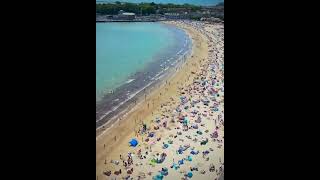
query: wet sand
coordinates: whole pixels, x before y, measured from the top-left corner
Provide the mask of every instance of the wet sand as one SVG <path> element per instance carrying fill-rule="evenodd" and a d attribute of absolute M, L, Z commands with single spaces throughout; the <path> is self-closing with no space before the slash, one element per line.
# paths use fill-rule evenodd
<path fill-rule="evenodd" d="M 166 22 L 176 25 L 181 28 L 185 29 L 192 38 L 193 43 L 192 54 L 185 65 L 171 78 L 159 85 L 152 89 L 148 93 L 147 97 L 141 97 L 142 101 L 135 105 L 131 111 L 126 113 L 124 117 L 117 122 L 112 124 L 108 130 L 99 133 L 97 137 L 96 148 L 96 171 L 98 179 L 121 179 L 121 177 L 127 177 L 128 175 L 119 158 L 120 153 L 126 159 L 128 152 L 135 154 L 133 158 L 134 161 L 130 168 L 134 169 L 131 178 L 136 179 L 144 173 L 147 179 L 151 179 L 163 167 L 169 168 L 169 175 L 164 179 L 182 179 L 184 172 L 190 172 L 190 166 L 195 166 L 199 167 L 199 171 L 193 171 L 194 176 L 193 179 L 200 179 L 217 178 L 220 172 L 209 172 L 209 165 L 214 164 L 217 170 L 223 163 L 223 139 L 224 133 L 223 118 L 220 117 L 223 112 L 223 92 L 210 103 L 219 102 L 218 111 L 214 112 L 210 112 L 208 107 L 201 105 L 195 107 L 201 114 L 203 127 L 199 124 L 198 130 L 192 129 L 187 131 L 183 131 L 181 137 L 173 138 L 177 133 L 182 131 L 180 123 L 177 122 L 178 118 L 177 112 L 174 112 L 177 107 L 181 106 L 180 96 L 194 94 L 195 96 L 187 98 L 194 101 L 196 97 L 202 98 L 202 94 L 197 90 L 193 93 L 187 91 L 184 93 L 182 87 L 199 87 L 194 85 L 194 81 L 205 74 L 209 80 L 211 75 L 204 71 L 208 71 L 209 65 L 214 57 L 215 50 L 212 49 L 212 43 L 216 41 L 207 36 L 189 25 L 183 23 L 171 22 Z M 194 156 L 192 162 L 187 162 L 177 170 L 170 169 L 174 159 L 175 163 L 188 155 L 192 147 L 200 153 Z M 142 123 L 145 123 L 149 129 L 148 132 L 154 131 L 157 138 L 162 138 L 158 142 L 152 137 L 149 143 L 145 142 L 148 134 L 137 134 L 138 130 L 142 128 Z M 160 153 L 165 152 L 167 156 L 164 162 L 153 166 L 149 165 L 150 160 L 157 151 Z M 185 144 L 189 144 L 193 146 L 183 155 L 175 153 L 177 149 Z M 161 126 L 159 130 L 154 130 L 153 127 L 160 125 L 154 120 L 158 117 L 161 122 L 166 121 L 168 125 L 169 129 Z M 136 155 L 138 150 L 142 149 L 142 154 L 150 150 L 150 145 L 152 150 L 146 157 L 146 159 L 139 159 Z M 133 136 L 139 141 L 139 145 L 135 148 L 129 147 L 128 143 Z M 190 119 L 190 123 L 194 123 L 195 119 L 187 109 L 181 112 Z M 216 127 L 220 139 L 213 140 L 210 136 Z M 168 139 L 175 141 L 166 149 L 162 149 L 162 143 L 167 143 Z M 205 158 L 209 157 L 208 161 L 204 161 L 201 152 L 207 151 L 211 147 L 210 153 Z M 209 140 L 205 146 L 200 145 L 200 141 L 207 136 Z M 216 79 L 223 79 L 223 73 L 217 71 Z M 118 176 L 114 175 L 114 171 L 122 169 L 122 173 Z M 107 176 L 102 173 L 107 170 L 112 172 L 112 176 Z M 121 163 L 117 165 L 109 162 L 112 160 L 117 160 Z M 216 51 L 216 59 L 221 56 L 221 52 Z M 205 174 L 200 173 L 201 168 L 207 169 Z M 203 30 L 210 32 L 210 27 L 204 27 Z M 192 141 L 196 137 L 200 138 L 198 142 Z M 217 87 L 217 91 L 221 91 L 224 87 Z M 202 136 L 194 132 L 201 131 Z M 220 86 L 223 86 L 223 82 L 220 82 Z M 147 176 L 147 172 L 153 173 Z M 154 141 L 154 145 L 149 144 Z M 187 136 L 192 138 L 188 140 Z"/>

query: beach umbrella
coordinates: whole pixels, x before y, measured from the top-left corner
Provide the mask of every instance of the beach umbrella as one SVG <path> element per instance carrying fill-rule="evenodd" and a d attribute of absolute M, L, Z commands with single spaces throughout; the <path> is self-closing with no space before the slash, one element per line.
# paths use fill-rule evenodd
<path fill-rule="evenodd" d="M 188 172 L 187 175 L 187 177 L 191 178 L 193 175 L 193 173 L 192 172 Z"/>
<path fill-rule="evenodd" d="M 154 137 L 155 133 L 154 132 L 150 132 L 148 135 L 148 137 Z"/>
<path fill-rule="evenodd" d="M 197 155 L 199 152 L 200 151 L 196 151 L 192 150 L 191 153 L 193 155 Z"/>
<path fill-rule="evenodd" d="M 198 125 L 197 124 L 193 124 L 192 126 L 194 129 L 198 129 Z"/>
<path fill-rule="evenodd" d="M 172 163 L 174 164 L 170 167 L 173 168 L 176 170 L 181 167 L 175 163 Z"/>
<path fill-rule="evenodd" d="M 218 138 L 218 132 L 217 131 L 213 132 L 211 135 L 210 133 L 211 138 Z"/>
<path fill-rule="evenodd" d="M 178 163 L 180 165 L 184 164 L 183 158 L 182 160 L 179 160 Z"/>
<path fill-rule="evenodd" d="M 164 144 L 163 146 L 163 150 L 164 149 L 168 148 L 169 145 L 168 144 Z"/>
<path fill-rule="evenodd" d="M 138 141 L 135 139 L 133 139 L 129 142 L 130 146 L 136 147 L 138 145 Z"/>
<path fill-rule="evenodd" d="M 161 174 L 155 176 L 154 175 L 153 180 L 162 180 L 163 179 L 163 175 Z"/>
<path fill-rule="evenodd" d="M 191 156 L 187 156 L 186 160 L 188 161 L 192 161 L 192 157 Z"/>

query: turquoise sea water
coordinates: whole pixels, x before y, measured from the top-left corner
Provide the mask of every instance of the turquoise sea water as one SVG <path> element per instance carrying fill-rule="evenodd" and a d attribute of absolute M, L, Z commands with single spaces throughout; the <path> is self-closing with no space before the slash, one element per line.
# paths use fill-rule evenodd
<path fill-rule="evenodd" d="M 179 35 L 184 35 L 175 28 L 159 23 L 96 23 L 96 96 L 98 100 L 107 92 L 116 88 L 127 82 L 130 82 L 130 76 L 137 72 L 143 71 L 146 66 L 161 57 L 168 56 L 175 54 L 180 50 L 184 39 L 179 39 Z"/>
<path fill-rule="evenodd" d="M 211 5 L 215 5 L 221 2 L 224 2 L 224 0 L 119 0 L 117 1 L 124 2 L 129 2 L 136 3 L 145 2 L 152 3 L 150 2 L 159 3 L 167 3 L 182 4 L 186 3 L 190 4 L 201 5 L 207 5 L 205 6 Z M 96 0 L 97 4 L 99 2 L 115 2 L 115 0 Z"/>

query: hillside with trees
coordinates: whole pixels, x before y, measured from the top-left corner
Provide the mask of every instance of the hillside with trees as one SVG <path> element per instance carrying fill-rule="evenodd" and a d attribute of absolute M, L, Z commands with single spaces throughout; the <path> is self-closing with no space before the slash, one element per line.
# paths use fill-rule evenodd
<path fill-rule="evenodd" d="M 200 8 L 202 7 L 188 4 L 183 4 L 183 5 L 168 3 L 170 4 L 158 4 L 151 2 L 153 3 L 141 3 L 137 4 L 133 3 L 127 3 L 129 2 L 124 3 L 118 2 L 114 2 L 116 3 L 96 4 L 96 13 L 103 15 L 110 14 L 108 15 L 113 15 L 118 14 L 119 11 L 122 10 L 126 12 L 132 12 L 137 14 L 138 15 L 162 14 L 170 12 L 175 12 L 181 10 L 183 10 L 191 12 L 202 9 Z"/>

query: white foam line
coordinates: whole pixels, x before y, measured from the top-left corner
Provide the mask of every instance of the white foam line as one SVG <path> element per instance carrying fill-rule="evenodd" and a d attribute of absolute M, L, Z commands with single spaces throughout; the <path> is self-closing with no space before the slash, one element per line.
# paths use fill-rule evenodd
<path fill-rule="evenodd" d="M 113 123 L 110 127 L 106 129 L 100 134 L 96 137 L 96 141 L 97 140 L 111 128 L 119 121 L 119 119 Z M 123 102 L 129 101 L 128 100 L 130 99 L 146 88 L 152 84 L 154 82 L 151 82 L 149 83 L 143 88 L 138 91 L 130 96 L 130 98 Z M 135 109 L 134 107 L 133 109 L 132 109 L 124 114 L 123 117 L 124 117 L 129 113 Z M 97 130 L 98 130 L 102 128 L 104 126 L 101 126 L 96 129 Z M 110 120 L 109 122 L 105 123 L 107 124 L 111 122 Z M 137 107 L 136 105 L 135 107 Z"/>
<path fill-rule="evenodd" d="M 97 121 L 95 122 L 98 122 L 104 118 L 104 117 L 117 109 L 123 104 L 134 97 L 135 96 L 143 90 L 149 86 L 156 81 L 153 81 L 149 83 L 143 88 L 133 94 L 127 99 L 119 105 L 115 107 L 110 111 L 109 111 L 106 113 Z M 162 71 L 160 72 L 153 78 L 151 79 L 154 80 L 158 80 L 165 76 L 167 74 L 162 74 L 164 72 Z M 113 123 L 110 127 L 105 130 L 99 135 L 97 136 L 96 140 L 106 132 L 107 132 L 107 130 L 114 126 L 114 124 L 120 120 L 117 120 L 117 121 Z M 102 128 L 103 127 L 101 126 L 96 129 L 98 130 Z M 131 111 L 127 112 L 124 116 L 133 110 L 133 108 Z M 189 52 L 185 52 L 184 55 L 188 53 Z M 110 121 L 106 123 L 112 122 Z M 159 76 L 161 74 L 163 75 Z"/>
<path fill-rule="evenodd" d="M 156 79 L 159 75 L 163 73 L 164 71 L 163 70 L 161 71 L 154 76 L 151 80 L 152 80 Z"/>
<path fill-rule="evenodd" d="M 164 75 L 165 77 L 165 74 L 163 74 L 157 78 L 157 80 L 161 79 Z"/>
<path fill-rule="evenodd" d="M 128 83 L 129 83 L 135 80 L 136 79 L 130 79 L 125 82 Z"/>
<path fill-rule="evenodd" d="M 183 51 L 183 47 L 180 51 L 178 51 L 177 55 L 178 55 Z"/>
<path fill-rule="evenodd" d="M 116 110 L 122 105 L 131 99 L 136 95 L 146 88 L 147 87 L 153 83 L 154 82 L 151 82 L 149 83 L 144 87 L 131 95 L 126 100 L 122 102 L 117 106 L 113 107 L 112 110 L 111 110 L 106 113 L 95 122 L 97 122 L 101 121 L 103 118 L 112 112 Z"/>

